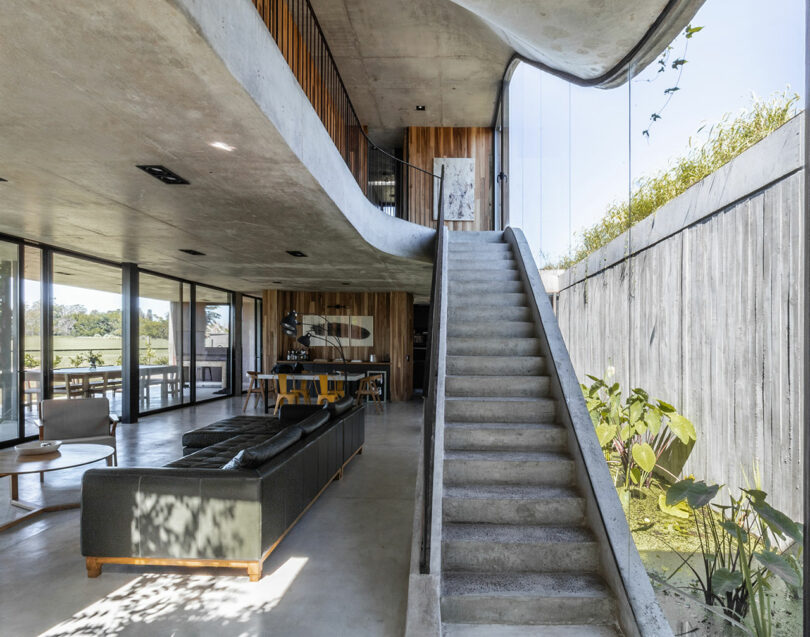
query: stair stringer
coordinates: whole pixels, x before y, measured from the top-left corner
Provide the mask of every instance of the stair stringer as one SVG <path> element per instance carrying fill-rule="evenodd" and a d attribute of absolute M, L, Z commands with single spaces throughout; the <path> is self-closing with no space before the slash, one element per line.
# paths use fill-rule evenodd
<path fill-rule="evenodd" d="M 558 400 L 558 418 L 568 431 L 569 451 L 575 462 L 575 470 L 586 501 L 586 519 L 599 540 L 601 573 L 616 596 L 620 626 L 626 635 L 642 637 L 668 637 L 674 634 L 659 605 L 633 539 L 595 432 L 573 365 L 536 265 L 522 230 L 509 227 L 503 233 L 504 240 L 512 246 L 521 278 L 529 295 L 528 303 L 537 325 L 543 354 L 550 363 L 548 373 L 551 377 L 551 395 Z"/>

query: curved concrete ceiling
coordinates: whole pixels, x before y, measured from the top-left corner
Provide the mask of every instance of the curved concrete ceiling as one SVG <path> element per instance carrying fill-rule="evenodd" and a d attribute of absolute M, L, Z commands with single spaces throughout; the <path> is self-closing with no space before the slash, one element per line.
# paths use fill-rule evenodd
<path fill-rule="evenodd" d="M 0 113 L 0 176 L 9 181 L 0 183 L 0 232 L 119 262 L 134 262 L 151 270 L 249 293 L 266 288 L 334 290 L 407 290 L 423 295 L 430 287 L 432 230 L 383 215 L 366 200 L 249 1 L 202 3 L 191 0 L 148 0 L 102 3 L 92 0 L 7 0 L 0 15 Z M 167 186 L 136 168 L 139 164 L 163 164 L 191 182 L 188 186 Z M 237 148 L 228 153 L 208 145 L 220 140 Z M 206 254 L 195 257 L 178 251 L 187 247 Z M 308 258 L 290 257 L 287 250 L 302 250 Z"/>
<path fill-rule="evenodd" d="M 697 12 L 705 0 L 647 0 L 643 3 L 618 0 L 451 0 L 483 19 L 501 39 L 522 57 L 542 65 L 549 71 L 559 73 L 578 83 L 611 86 L 624 83 L 631 64 L 642 70 L 664 49 Z"/>
<path fill-rule="evenodd" d="M 491 126 L 503 73 L 515 53 L 575 82 L 611 87 L 626 81 L 627 64 L 633 62 L 643 69 L 691 19 L 704 0 L 648 0 L 642 3 L 625 0 L 311 0 L 354 106 L 375 141 L 390 147 L 401 145 L 404 126 Z M 426 105 L 425 111 L 415 111 L 416 105 Z"/>

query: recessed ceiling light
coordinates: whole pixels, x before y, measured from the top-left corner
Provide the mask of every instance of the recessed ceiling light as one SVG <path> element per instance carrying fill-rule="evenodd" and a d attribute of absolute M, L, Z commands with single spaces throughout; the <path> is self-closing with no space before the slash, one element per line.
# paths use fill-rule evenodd
<path fill-rule="evenodd" d="M 55 274 L 57 274 L 65 276 L 72 276 L 73 274 L 73 273 L 61 271 L 55 271 Z"/>
<path fill-rule="evenodd" d="M 280 284 L 283 282 L 279 281 L 273 281 L 270 283 L 275 284 Z"/>
<path fill-rule="evenodd" d="M 193 256 L 205 256 L 205 253 L 192 249 L 180 249 L 178 250 L 182 252 Z"/>
<path fill-rule="evenodd" d="M 415 110 L 418 111 L 426 111 L 426 106 L 424 105 L 416 105 Z"/>
<path fill-rule="evenodd" d="M 209 143 L 210 146 L 228 152 L 232 152 L 236 148 L 222 141 L 217 141 Z"/>
<path fill-rule="evenodd" d="M 342 282 L 341 285 L 346 286 L 348 286 L 352 284 L 348 282 L 347 282 Z"/>
<path fill-rule="evenodd" d="M 288 254 L 294 257 L 306 257 L 307 255 L 300 251 L 296 250 L 290 250 L 292 251 L 287 251 Z"/>
<path fill-rule="evenodd" d="M 164 166 L 158 165 L 137 165 L 136 167 L 166 184 L 171 185 L 188 185 L 189 182 Z"/>

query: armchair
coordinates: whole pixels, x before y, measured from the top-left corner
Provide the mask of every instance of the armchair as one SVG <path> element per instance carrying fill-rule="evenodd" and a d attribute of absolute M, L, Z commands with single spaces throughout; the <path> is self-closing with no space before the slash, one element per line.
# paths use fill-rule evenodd
<path fill-rule="evenodd" d="M 40 419 L 38 423 L 40 440 L 61 440 L 65 443 L 105 444 L 116 450 L 112 457 L 112 464 L 117 466 L 117 451 L 115 433 L 119 418 L 109 412 L 109 402 L 107 398 L 85 398 L 71 400 L 47 399 L 40 402 Z"/>

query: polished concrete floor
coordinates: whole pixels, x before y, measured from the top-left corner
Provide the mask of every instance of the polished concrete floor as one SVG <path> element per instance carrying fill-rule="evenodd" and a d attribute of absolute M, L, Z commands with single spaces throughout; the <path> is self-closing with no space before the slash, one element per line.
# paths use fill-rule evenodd
<path fill-rule="evenodd" d="M 266 561 L 262 580 L 255 584 L 233 571 L 168 568 L 148 568 L 107 565 L 98 579 L 87 579 L 79 547 L 79 511 L 50 512 L 0 533 L 0 634 L 5 635 L 222 635 L 401 635 L 404 629 L 415 480 L 421 422 L 421 402 L 387 404 L 383 415 L 367 410 L 365 450 L 348 465 L 344 479 L 331 485 Z M 159 466 L 181 454 L 180 433 L 240 411 L 240 400 L 230 399 L 144 418 L 134 425 L 119 425 L 119 464 Z M 20 478 L 20 497 L 30 501 L 51 503 L 77 501 L 82 468 L 49 474 L 41 487 L 37 475 Z M 0 478 L 0 524 L 18 514 L 9 504 L 9 478 Z"/>

